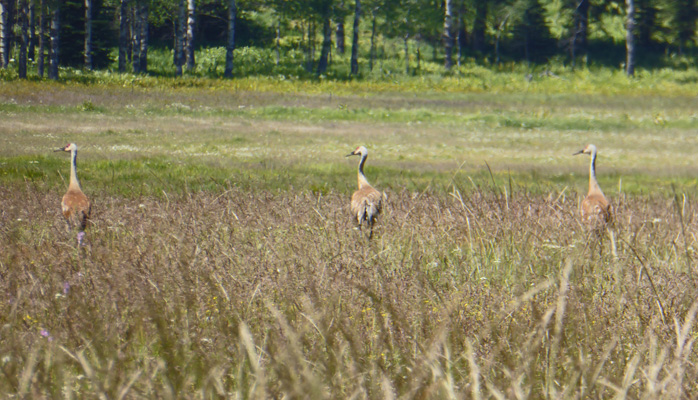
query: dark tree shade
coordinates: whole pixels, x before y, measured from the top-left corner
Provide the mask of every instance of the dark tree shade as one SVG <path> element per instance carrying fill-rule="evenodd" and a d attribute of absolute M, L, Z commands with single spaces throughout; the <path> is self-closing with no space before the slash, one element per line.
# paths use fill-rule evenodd
<path fill-rule="evenodd" d="M 128 0 L 120 0 L 119 5 L 119 40 L 118 44 L 119 48 L 118 53 L 118 72 L 125 72 L 128 60 L 127 52 L 128 52 L 129 33 L 128 26 Z"/>
<path fill-rule="evenodd" d="M 228 27 L 226 49 L 226 64 L 224 72 L 224 77 L 233 77 L 233 63 L 235 44 L 235 29 L 237 13 L 237 6 L 235 0 L 228 0 Z"/>
<path fill-rule="evenodd" d="M 520 53 L 527 62 L 543 62 L 551 55 L 556 47 L 544 18 L 544 9 L 538 0 L 529 0 L 527 6 L 519 22 L 514 28 L 515 36 L 514 46 Z"/>
<path fill-rule="evenodd" d="M 19 3 L 18 18 L 21 31 L 18 65 L 18 75 L 20 79 L 27 79 L 27 50 L 29 43 L 29 36 L 28 29 L 29 31 L 28 10 L 28 0 L 20 0 Z"/>
<path fill-rule="evenodd" d="M 60 41 L 61 13 L 60 6 L 54 3 L 50 9 L 51 14 L 50 31 L 50 44 L 49 63 L 48 78 L 56 81 L 59 77 L 59 45 Z"/>
<path fill-rule="evenodd" d="M 350 66 L 350 70 L 352 75 L 357 75 L 359 71 L 358 64 L 359 37 L 359 28 L 361 13 L 361 0 L 355 0 L 355 8 L 353 24 L 352 45 L 351 57 Z"/>
<path fill-rule="evenodd" d="M 473 24 L 471 44 L 472 48 L 475 52 L 481 53 L 485 51 L 485 39 L 487 11 L 487 1 L 477 0 L 475 3 L 475 15 Z"/>
<path fill-rule="evenodd" d="M 175 24 L 175 37 L 174 54 L 175 76 L 182 76 L 183 72 L 184 56 L 185 23 L 186 19 L 186 0 L 179 0 L 178 11 L 178 17 Z"/>
<path fill-rule="evenodd" d="M 317 72 L 319 74 L 323 74 L 327 71 L 329 59 L 329 54 L 331 46 L 331 39 L 332 33 L 330 19 L 327 15 L 323 20 L 323 39 L 320 58 L 318 63 Z"/>

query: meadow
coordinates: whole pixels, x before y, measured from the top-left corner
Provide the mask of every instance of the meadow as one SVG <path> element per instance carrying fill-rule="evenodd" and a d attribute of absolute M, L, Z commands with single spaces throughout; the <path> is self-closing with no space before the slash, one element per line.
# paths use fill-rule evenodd
<path fill-rule="evenodd" d="M 0 392 L 9 397 L 50 398 L 473 398 L 695 398 L 698 394 L 695 342 L 697 221 L 695 202 L 698 181 L 695 83 L 649 75 L 633 81 L 609 73 L 568 72 L 528 81 L 518 72 L 490 77 L 485 91 L 476 71 L 439 82 L 419 77 L 384 83 L 251 78 L 222 81 L 194 78 L 176 84 L 164 78 L 68 79 L 59 83 L 4 81 L 0 86 Z M 373 185 L 386 193 L 386 204 L 371 242 L 352 226 L 348 201 L 356 185 L 356 158 L 343 157 L 360 144 L 370 149 L 365 173 Z M 70 142 L 78 143 L 78 175 L 94 207 L 84 246 L 79 247 L 60 214 L 60 199 L 67 186 L 69 159 L 53 150 Z M 597 167 L 600 184 L 616 210 L 612 235 L 582 225 L 577 211 L 588 185 L 588 156 L 571 156 L 590 142 L 599 148 Z"/>

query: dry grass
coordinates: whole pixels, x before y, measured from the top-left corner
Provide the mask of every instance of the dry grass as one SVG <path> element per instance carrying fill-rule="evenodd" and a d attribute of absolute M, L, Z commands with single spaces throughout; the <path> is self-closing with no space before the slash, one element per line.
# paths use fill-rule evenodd
<path fill-rule="evenodd" d="M 325 196 L 284 192 L 250 192 L 228 186 L 213 192 L 190 193 L 165 199 L 108 197 L 97 200 L 85 248 L 76 248 L 74 233 L 66 234 L 57 209 L 58 194 L 45 187 L 28 186 L 22 196 L 0 188 L 3 209 L 0 230 L 0 392 L 34 398 L 77 397 L 120 398 L 663 398 L 692 398 L 698 395 L 694 319 L 696 313 L 695 250 L 698 222 L 691 201 L 646 197 L 622 198 L 616 201 L 617 221 L 614 231 L 617 257 L 607 237 L 582 228 L 575 213 L 579 196 L 538 196 L 520 192 L 504 194 L 457 187 L 450 193 L 391 192 L 374 240 L 369 242 L 350 226 L 347 195 L 331 192 Z"/>
<path fill-rule="evenodd" d="M 694 321 L 698 309 L 696 273 L 698 218 L 690 193 L 696 192 L 693 104 L 681 98 L 638 98 L 540 94 L 503 96 L 431 93 L 426 99 L 392 94 L 339 96 L 243 92 L 104 88 L 48 84 L 41 96 L 28 85 L 10 82 L 0 88 L 0 359 L 0 393 L 23 398 L 537 398 L 698 398 Z M 360 143 L 371 149 L 367 175 L 389 197 L 372 242 L 352 228 L 348 207 L 357 165 L 342 157 Z M 79 174 L 94 211 L 85 246 L 77 249 L 75 232 L 66 233 L 59 208 L 68 161 L 48 152 L 72 140 L 80 144 Z M 576 209 L 582 196 L 569 188 L 586 188 L 588 161 L 570 155 L 590 141 L 600 146 L 599 177 L 617 212 L 612 234 L 581 226 Z"/>

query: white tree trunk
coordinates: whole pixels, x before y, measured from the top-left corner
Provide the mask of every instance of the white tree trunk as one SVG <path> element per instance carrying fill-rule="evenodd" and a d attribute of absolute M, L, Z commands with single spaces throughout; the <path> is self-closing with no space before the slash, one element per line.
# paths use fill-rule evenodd
<path fill-rule="evenodd" d="M 39 47 L 37 65 L 37 73 L 39 77 L 43 78 L 44 76 L 45 59 L 46 45 L 46 37 L 47 15 L 46 0 L 40 0 L 39 19 Z"/>
<path fill-rule="evenodd" d="M 92 0 L 85 0 L 85 33 L 84 54 L 84 58 L 85 68 L 89 70 L 93 70 L 92 43 Z"/>
<path fill-rule="evenodd" d="M 636 47 L 635 46 L 635 5 L 634 0 L 626 0 L 627 11 L 626 34 L 626 74 L 629 76 L 634 76 Z"/>
<path fill-rule="evenodd" d="M 193 70 L 195 67 L 194 44 L 195 18 L 195 0 L 187 0 L 187 10 L 188 12 L 187 23 L 186 54 L 186 62 L 188 70 Z"/>
<path fill-rule="evenodd" d="M 0 0 L 0 68 L 6 68 L 9 62 L 9 50 L 7 40 L 8 14 L 7 8 L 5 4 L 5 0 Z"/>
<path fill-rule="evenodd" d="M 139 64 L 141 73 L 147 73 L 148 66 L 147 64 L 148 42 L 148 30 L 149 26 L 148 21 L 149 9 L 147 3 L 143 3 L 140 7 L 141 8 L 140 15 L 140 40 L 139 57 L 140 59 Z"/>
<path fill-rule="evenodd" d="M 452 68 L 453 64 L 453 56 L 452 58 L 454 44 L 453 23 L 453 0 L 445 0 L 444 32 L 443 34 L 445 54 L 445 63 L 444 65 L 447 70 Z"/>
<path fill-rule="evenodd" d="M 140 63 L 141 22 L 140 11 L 140 6 L 138 3 L 134 3 L 131 12 L 131 42 L 133 71 L 136 75 L 141 72 Z"/>

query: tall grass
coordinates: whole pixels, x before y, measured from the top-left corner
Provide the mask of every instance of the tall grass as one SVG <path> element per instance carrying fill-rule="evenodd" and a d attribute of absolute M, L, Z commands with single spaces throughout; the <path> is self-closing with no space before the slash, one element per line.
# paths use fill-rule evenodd
<path fill-rule="evenodd" d="M 67 235 L 55 209 L 57 194 L 40 187 L 28 187 L 23 197 L 4 189 L 0 191 L 3 207 L 0 247 L 1 366 L 0 391 L 27 397 L 184 398 L 236 397 L 359 398 L 581 398 L 690 398 L 696 396 L 695 338 L 695 211 L 689 198 L 674 204 L 660 197 L 623 197 L 616 201 L 615 257 L 608 236 L 581 227 L 576 214 L 578 195 L 546 196 L 453 186 L 451 193 L 391 191 L 376 237 L 370 242 L 350 225 L 346 194 L 250 192 L 223 185 L 217 191 L 167 195 L 166 199 L 105 197 L 95 202 L 93 222 L 84 248 L 77 248 L 74 232 Z"/>
<path fill-rule="evenodd" d="M 556 92 L 552 85 L 514 94 L 518 84 L 499 86 L 510 95 L 455 93 L 440 89 L 414 96 L 410 91 L 431 86 L 429 79 L 398 82 L 339 82 L 255 78 L 227 81 L 199 78 L 179 81 L 123 75 L 94 84 L 90 73 L 85 80 L 69 78 L 62 82 L 4 82 L 0 93 L 0 393 L 23 398 L 635 398 L 695 398 L 698 393 L 695 351 L 696 247 L 694 101 L 659 89 L 651 98 Z M 371 147 L 368 178 L 388 195 L 373 241 L 353 229 L 347 209 L 356 167 L 342 157 L 358 143 Z M 94 208 L 84 247 L 77 247 L 76 232 L 67 232 L 58 207 L 66 185 L 67 160 L 50 150 L 73 140 L 79 144 L 79 175 Z M 610 231 L 596 231 L 580 224 L 577 210 L 586 182 L 587 160 L 570 156 L 589 141 L 599 145 L 599 179 L 614 204 L 615 224 Z"/>

